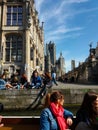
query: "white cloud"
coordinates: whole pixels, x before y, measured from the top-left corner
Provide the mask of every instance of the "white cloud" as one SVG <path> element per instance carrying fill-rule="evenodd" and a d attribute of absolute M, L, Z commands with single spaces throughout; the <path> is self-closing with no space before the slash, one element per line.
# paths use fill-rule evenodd
<path fill-rule="evenodd" d="M 59 44 L 59 39 L 60 40 L 63 40 L 69 38 L 71 39 L 69 40 L 82 36 L 80 35 L 84 35 L 81 33 L 71 33 L 73 34 L 68 34 L 61 36 L 63 35 L 55 35 L 47 36 L 49 35 L 45 36 L 45 43 L 49 42 L 50 40 L 55 42 L 57 44 Z M 60 44 L 63 44 L 65 43 L 61 43 L 60 41 Z M 58 43 L 56 42 L 58 41 Z"/>
<path fill-rule="evenodd" d="M 53 19 L 56 18 L 57 20 L 57 22 L 63 22 L 63 20 L 64 20 L 71 16 L 76 14 L 85 12 L 86 10 L 86 12 L 91 11 L 95 10 L 94 9 L 84 10 L 78 10 L 75 12 L 71 12 L 72 9 L 71 9 L 70 5 L 74 4 L 78 4 L 83 3 L 90 1 L 91 0 L 64 0 L 56 2 L 56 4 L 54 1 L 54 6 L 52 3 L 52 8 L 50 5 L 49 7 L 49 2 L 44 0 L 35 0 L 36 9 L 37 9 L 39 14 L 40 14 L 39 16 L 41 20 L 42 21 L 46 22 L 53 18 Z M 48 7 L 49 8 L 45 8 L 44 6 L 44 10 L 42 13 L 41 10 L 43 7 L 43 5 L 46 3 Z M 95 11 L 97 9 L 96 7 Z M 65 20 L 64 22 L 66 22 Z M 64 13 L 65 12 L 67 13 Z"/>
<path fill-rule="evenodd" d="M 85 9 L 77 11 L 72 12 L 74 13 L 74 15 L 78 14 L 87 13 L 98 10 L 98 8 L 91 8 L 89 9 Z"/>
<path fill-rule="evenodd" d="M 78 32 L 82 30 L 85 28 L 79 27 L 67 28 L 63 26 L 59 26 L 57 29 L 53 30 L 52 29 L 49 33 L 48 31 L 47 34 L 45 36 L 45 40 L 46 42 L 50 41 L 51 38 L 51 40 L 56 42 L 58 40 L 69 38 L 75 38 L 81 36 L 79 35 L 83 35 L 82 34 Z M 70 33 L 70 34 L 69 35 L 69 33 Z"/>
<path fill-rule="evenodd" d="M 89 0 L 69 0 L 65 2 L 71 4 L 76 3 L 81 3 L 91 1 Z"/>
<path fill-rule="evenodd" d="M 35 4 L 36 8 L 40 14 L 41 8 L 42 4 L 43 6 L 44 0 L 35 0 Z"/>
<path fill-rule="evenodd" d="M 64 24 L 63 26 L 59 26 L 58 28 L 53 31 L 52 31 L 47 35 L 57 35 L 55 34 L 59 35 L 57 34 L 62 34 L 75 31 L 79 31 L 83 29 L 82 27 L 78 27 L 68 28 L 64 27 Z"/>
<path fill-rule="evenodd" d="M 78 10 L 75 9 L 77 8 L 74 8 L 73 4 L 83 4 L 90 1 L 91 0 L 59 0 L 56 2 L 53 1 L 52 4 L 53 2 L 52 6 L 49 4 L 47 3 L 50 1 L 46 0 L 35 0 L 36 2 L 36 7 L 40 15 L 40 21 L 44 21 L 45 23 L 45 42 L 54 41 L 55 44 L 56 42 L 56 41 L 67 38 L 74 38 L 78 37 L 84 33 L 80 32 L 84 29 L 86 29 L 82 26 L 77 26 L 73 25 L 73 27 L 69 27 L 69 25 L 68 20 L 71 19 L 75 18 L 76 15 L 81 14 L 90 13 L 89 17 L 91 14 L 91 12 L 98 10 L 98 8 L 89 8 L 89 6 L 85 7 L 87 8 L 82 8 L 82 5 L 81 8 Z M 69 53 L 66 49 L 66 51 L 63 51 L 62 53 L 65 58 L 66 71 L 71 70 L 71 62 L 72 58 L 71 58 L 67 59 L 67 56 L 70 55 L 70 51 Z M 82 57 L 77 57 L 73 58 L 76 62 L 76 67 L 79 63 L 79 61 L 85 61 L 83 60 L 87 57 L 83 56 L 80 56 Z M 46 5 L 48 6 L 44 7 L 44 4 Z M 57 54 L 57 58 L 59 55 L 60 54 Z M 60 44 L 62 44 L 61 41 Z M 72 57 L 72 55 L 70 56 Z"/>

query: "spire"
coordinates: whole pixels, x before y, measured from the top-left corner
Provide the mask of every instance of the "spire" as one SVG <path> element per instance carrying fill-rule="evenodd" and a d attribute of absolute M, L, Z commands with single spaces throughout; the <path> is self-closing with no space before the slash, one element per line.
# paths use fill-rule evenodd
<path fill-rule="evenodd" d="M 44 26 L 44 22 L 42 22 L 42 30 Z"/>
<path fill-rule="evenodd" d="M 89 45 L 90 49 L 92 48 L 92 41 Z"/>
<path fill-rule="evenodd" d="M 60 58 L 62 58 L 62 52 L 60 52 Z"/>

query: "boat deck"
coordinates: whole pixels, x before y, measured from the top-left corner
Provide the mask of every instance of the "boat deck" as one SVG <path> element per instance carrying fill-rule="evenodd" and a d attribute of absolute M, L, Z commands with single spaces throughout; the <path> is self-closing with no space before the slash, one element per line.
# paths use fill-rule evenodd
<path fill-rule="evenodd" d="M 4 122 L 4 126 L 0 128 L 0 130 L 23 130 L 21 129 L 26 130 L 39 130 L 39 117 L 33 117 L 29 116 L 23 117 L 25 116 L 21 117 L 18 117 L 14 116 L 16 117 L 13 116 L 11 117 L 3 117 L 2 122 L 3 124 Z"/>

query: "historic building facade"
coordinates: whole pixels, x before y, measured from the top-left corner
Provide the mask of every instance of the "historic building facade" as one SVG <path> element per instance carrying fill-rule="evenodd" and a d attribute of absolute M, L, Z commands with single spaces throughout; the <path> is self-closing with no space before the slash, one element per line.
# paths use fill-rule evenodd
<path fill-rule="evenodd" d="M 40 73 L 43 73 L 44 69 L 44 38 L 43 23 L 40 25 L 38 17 L 38 13 L 35 8 L 34 1 L 35 0 L 1 0 L 0 3 L 0 57 L 1 65 L 0 65 L 2 72 L 5 70 L 7 70 L 9 72 L 9 76 L 16 72 L 21 73 L 19 74 L 26 73 L 27 75 L 29 81 L 30 79 L 30 77 L 33 70 L 37 68 Z"/>
<path fill-rule="evenodd" d="M 98 85 L 98 42 L 96 48 L 92 48 L 91 44 L 90 46 L 89 55 L 86 59 L 85 62 L 84 62 L 80 64 L 78 65 L 80 66 L 76 67 L 67 73 L 66 72 L 65 76 L 70 82 L 74 82 L 87 83 L 97 83 Z"/>

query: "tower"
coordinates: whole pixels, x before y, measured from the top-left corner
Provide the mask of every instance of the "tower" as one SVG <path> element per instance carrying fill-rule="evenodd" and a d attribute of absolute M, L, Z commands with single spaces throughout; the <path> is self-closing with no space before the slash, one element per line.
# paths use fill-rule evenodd
<path fill-rule="evenodd" d="M 71 69 L 72 71 L 75 67 L 75 60 L 71 60 Z"/>
<path fill-rule="evenodd" d="M 52 66 L 55 66 L 56 60 L 56 48 L 55 44 L 51 41 L 50 40 L 49 44 L 46 44 L 46 54 L 49 53 L 50 53 L 50 59 Z"/>
<path fill-rule="evenodd" d="M 61 52 L 59 58 L 57 61 L 56 67 L 57 73 L 58 78 L 59 77 L 65 74 L 65 60 Z"/>

